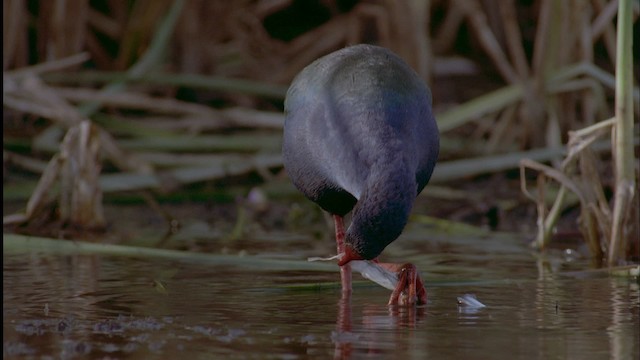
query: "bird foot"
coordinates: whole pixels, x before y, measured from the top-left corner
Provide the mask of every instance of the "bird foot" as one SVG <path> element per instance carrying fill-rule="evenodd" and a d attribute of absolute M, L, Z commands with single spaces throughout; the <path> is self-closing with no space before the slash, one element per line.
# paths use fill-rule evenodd
<path fill-rule="evenodd" d="M 380 266 L 388 270 L 396 273 L 398 277 L 398 281 L 389 299 L 388 305 L 399 305 L 403 306 L 410 305 L 422 305 L 427 303 L 427 294 L 422 280 L 415 265 L 408 263 L 404 264 L 384 263 L 379 263 Z"/>

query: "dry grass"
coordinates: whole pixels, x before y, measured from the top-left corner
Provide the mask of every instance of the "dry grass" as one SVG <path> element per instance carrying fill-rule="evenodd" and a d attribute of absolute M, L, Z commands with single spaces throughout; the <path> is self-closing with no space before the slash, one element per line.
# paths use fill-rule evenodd
<path fill-rule="evenodd" d="M 593 142 L 577 129 L 597 129 L 588 136 L 602 136 L 603 120 L 614 117 L 617 0 L 566 1 L 540 0 L 525 4 L 511 0 L 355 1 L 353 7 L 337 1 L 321 1 L 314 7 L 293 6 L 293 0 L 236 1 L 177 0 L 95 1 L 84 0 L 27 2 L 19 0 L 3 1 L 3 51 L 5 126 L 12 134 L 29 133 L 27 145 L 20 137 L 5 136 L 4 149 L 5 167 L 43 174 L 43 179 L 57 179 L 65 165 L 58 166 L 55 174 L 48 174 L 42 161 L 50 161 L 49 169 L 73 146 L 83 145 L 98 162 L 87 168 L 115 168 L 107 173 L 88 172 L 94 192 L 165 188 L 167 173 L 180 185 L 250 172 L 260 174 L 266 182 L 280 166 L 278 155 L 281 118 L 281 101 L 287 84 L 305 66 L 318 57 L 352 43 L 369 42 L 389 47 L 407 60 L 433 87 L 436 113 L 443 135 L 443 159 L 434 176 L 436 182 L 516 168 L 520 159 L 530 155 L 550 166 L 527 162 L 523 165 L 545 173 L 533 193 L 540 211 L 538 247 L 546 244 L 559 214 L 568 206 L 560 199 L 550 204 L 543 200 L 549 177 L 578 194 L 582 208 L 580 226 L 596 260 L 612 251 L 602 246 L 603 229 L 593 232 L 594 224 L 610 228 L 610 199 L 602 190 L 616 188 L 609 174 L 613 158 L 600 141 L 596 150 L 587 150 Z M 34 213 L 34 201 L 57 197 L 60 209 L 70 209 L 71 189 L 62 189 L 54 197 L 35 192 L 25 216 L 5 218 L 5 222 L 27 221 Z M 636 122 L 631 151 L 637 150 L 638 84 L 630 84 Z M 94 219 L 100 220 L 98 197 L 82 206 L 93 208 Z M 79 144 L 70 133 L 83 134 L 82 127 L 93 129 Z M 639 225 L 626 222 L 631 229 L 620 236 L 636 236 Z M 635 24 L 640 10 L 636 1 L 629 15 Z M 81 225 L 87 223 L 70 214 L 63 220 Z M 561 150 L 567 143 L 570 155 L 563 162 Z M 639 244 L 629 241 L 625 258 Z M 121 176 L 119 185 L 104 179 Z M 630 213 L 638 213 L 637 201 L 631 205 Z M 51 182 L 37 191 L 53 190 Z M 531 177 L 523 171 L 523 182 Z"/>

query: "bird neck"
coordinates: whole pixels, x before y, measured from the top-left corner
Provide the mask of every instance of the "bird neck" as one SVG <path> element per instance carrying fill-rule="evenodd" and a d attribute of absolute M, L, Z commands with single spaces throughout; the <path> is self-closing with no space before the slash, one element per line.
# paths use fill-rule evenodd
<path fill-rule="evenodd" d="M 385 247 L 395 240 L 401 233 L 407 221 L 417 194 L 417 186 L 415 176 L 415 171 L 410 171 L 402 166 L 402 162 L 388 162 L 382 166 L 373 170 L 368 179 L 367 186 L 355 206 L 351 224 L 347 232 L 345 241 L 356 252 L 365 259 L 372 259 L 377 257 Z"/>

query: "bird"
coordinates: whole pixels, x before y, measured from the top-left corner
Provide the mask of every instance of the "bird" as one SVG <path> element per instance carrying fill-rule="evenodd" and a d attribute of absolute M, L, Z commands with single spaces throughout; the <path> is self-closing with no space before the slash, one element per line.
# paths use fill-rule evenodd
<path fill-rule="evenodd" d="M 342 48 L 319 58 L 301 70 L 293 79 L 287 91 L 284 103 L 284 123 L 282 153 L 284 168 L 295 187 L 333 217 L 343 292 L 351 293 L 351 270 L 348 263 L 355 260 L 369 260 L 380 263 L 378 258 L 385 248 L 399 237 L 407 223 L 416 198 L 427 184 L 433 172 L 439 153 L 439 131 L 432 109 L 432 94 L 426 83 L 401 57 L 384 47 L 367 44 L 359 44 Z M 379 264 L 397 273 L 399 280 L 389 300 L 389 305 L 426 303 L 426 290 L 415 266 L 411 264 Z M 351 212 L 349 228 L 344 229 L 344 217 Z"/>

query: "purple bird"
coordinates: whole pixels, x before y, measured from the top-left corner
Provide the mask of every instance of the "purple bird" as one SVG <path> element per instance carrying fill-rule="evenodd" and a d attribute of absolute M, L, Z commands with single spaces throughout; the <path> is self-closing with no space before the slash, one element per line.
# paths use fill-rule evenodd
<path fill-rule="evenodd" d="M 284 165 L 293 184 L 308 198 L 333 215 L 343 291 L 351 292 L 351 273 L 349 262 L 353 260 L 376 260 L 382 251 L 401 234 L 407 222 L 416 197 L 428 183 L 437 160 L 439 151 L 439 132 L 432 111 L 431 92 L 425 83 L 413 69 L 398 56 L 385 48 L 369 45 L 356 45 L 339 50 L 318 59 L 302 70 L 293 81 L 286 95 L 283 152 Z M 388 304 L 426 304 L 426 291 L 415 266 L 408 264 L 379 264 L 385 268 L 396 272 L 399 279 Z M 345 233 L 343 217 L 353 210 L 351 222 Z"/>

